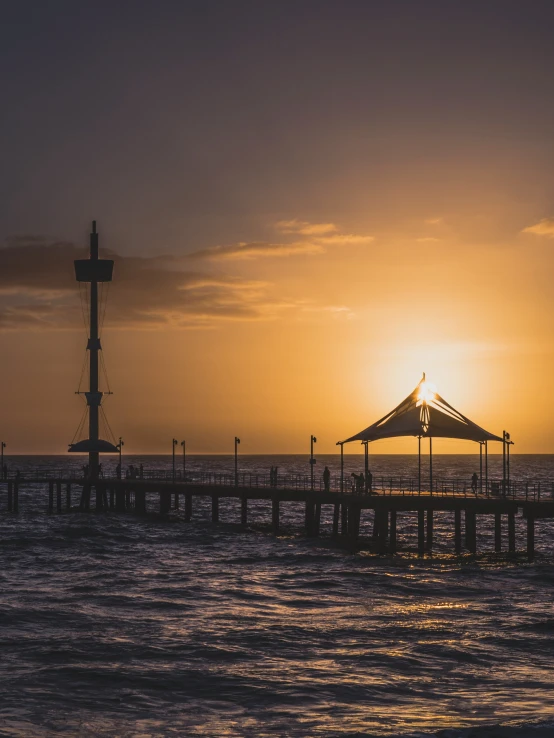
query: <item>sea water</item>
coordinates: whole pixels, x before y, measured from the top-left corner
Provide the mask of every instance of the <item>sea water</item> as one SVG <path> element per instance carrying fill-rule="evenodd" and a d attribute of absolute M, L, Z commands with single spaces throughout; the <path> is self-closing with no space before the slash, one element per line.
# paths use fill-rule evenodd
<path fill-rule="evenodd" d="M 412 514 L 398 514 L 398 541 L 404 552 L 394 558 L 341 548 L 330 539 L 331 510 L 323 509 L 321 539 L 303 537 L 303 504 L 287 502 L 281 506 L 282 533 L 276 537 L 270 533 L 271 502 L 250 502 L 248 529 L 240 528 L 240 503 L 235 500 L 220 500 L 220 524 L 212 525 L 210 502 L 195 497 L 192 523 L 184 524 L 181 510 L 160 518 L 152 499 L 151 514 L 47 514 L 47 490 L 26 484 L 19 494 L 20 515 L 6 513 L 5 485 L 0 497 L 0 735 L 30 738 L 50 736 L 247 736 L 445 736 L 554 736 L 554 522 L 536 521 L 537 558 L 532 564 L 494 553 L 492 518 L 478 518 L 478 556 L 454 556 L 452 514 L 435 513 L 435 553 L 421 561 L 414 553 L 418 526 Z M 239 458 L 241 472 L 263 473 L 277 465 L 280 473 L 310 474 L 307 456 Z M 554 456 L 512 456 L 512 478 L 554 479 Z M 436 456 L 434 474 L 467 478 L 479 468 L 477 457 Z M 417 457 L 370 457 L 374 476 L 417 474 Z M 12 457 L 6 460 L 12 470 L 81 468 L 83 459 Z M 187 471 L 234 471 L 233 457 L 187 458 Z M 171 457 L 126 457 L 123 464 L 171 470 Z M 345 456 L 346 473 L 363 469 L 363 456 Z M 318 458 L 317 478 L 326 464 L 337 474 L 339 456 Z M 371 513 L 361 523 L 361 535 L 370 535 Z M 498 473 L 502 460 L 489 458 L 491 474 Z M 518 522 L 518 546 L 525 547 L 524 527 Z"/>

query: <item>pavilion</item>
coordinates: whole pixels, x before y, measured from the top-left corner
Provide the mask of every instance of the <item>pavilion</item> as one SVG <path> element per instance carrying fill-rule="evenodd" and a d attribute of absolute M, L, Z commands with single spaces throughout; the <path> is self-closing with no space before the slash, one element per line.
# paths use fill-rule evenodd
<path fill-rule="evenodd" d="M 432 454 L 432 438 L 445 438 L 474 441 L 480 445 L 480 490 L 483 490 L 483 447 L 485 451 L 485 490 L 488 490 L 488 441 L 495 441 L 503 444 L 503 483 L 509 480 L 509 447 L 512 443 L 509 434 L 503 431 L 502 437 L 492 434 L 476 424 L 454 408 L 437 393 L 433 385 L 426 381 L 425 374 L 411 394 L 388 414 L 365 429 L 345 440 L 337 442 L 341 449 L 341 491 L 344 491 L 343 447 L 345 443 L 360 441 L 365 447 L 365 463 L 366 477 L 369 466 L 369 455 L 368 446 L 370 442 L 389 438 L 413 436 L 418 438 L 419 476 L 418 489 L 421 493 L 421 438 L 429 438 L 430 472 L 430 492 L 433 493 Z"/>

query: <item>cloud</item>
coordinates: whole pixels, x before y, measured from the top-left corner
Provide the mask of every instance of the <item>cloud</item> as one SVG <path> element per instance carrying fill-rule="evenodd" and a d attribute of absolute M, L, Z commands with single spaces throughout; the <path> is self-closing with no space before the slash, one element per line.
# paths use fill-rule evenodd
<path fill-rule="evenodd" d="M 276 229 L 284 233 L 293 233 L 310 236 L 320 236 L 337 232 L 339 227 L 332 223 L 311 223 L 307 221 L 301 221 L 294 219 L 286 221 L 280 221 L 275 224 Z"/>
<path fill-rule="evenodd" d="M 373 236 L 365 235 L 340 233 L 338 227 L 331 223 L 310 223 L 306 221 L 292 220 L 276 222 L 275 226 L 276 230 L 283 234 L 294 234 L 295 240 L 288 242 L 243 242 L 235 244 L 211 247 L 196 251 L 189 255 L 189 259 L 204 259 L 212 261 L 233 260 L 248 260 L 267 257 L 283 257 L 299 255 L 317 255 L 327 252 L 327 247 L 369 244 L 374 240 Z"/>
<path fill-rule="evenodd" d="M 240 243 L 232 245 L 211 247 L 194 252 L 187 258 L 194 259 L 205 259 L 214 261 L 227 260 L 248 260 L 263 257 L 280 257 L 305 254 L 310 255 L 324 253 L 325 249 L 320 243 L 309 241 L 299 241 L 301 242 L 283 243 L 253 242 L 249 243 Z"/>
<path fill-rule="evenodd" d="M 441 239 L 434 237 L 420 237 L 415 239 L 419 243 L 433 243 L 440 242 Z"/>
<path fill-rule="evenodd" d="M 540 236 L 545 236 L 549 238 L 554 238 L 554 218 L 544 218 L 537 223 L 531 226 L 525 228 L 520 232 L 525 233 L 529 233 Z"/>
<path fill-rule="evenodd" d="M 434 218 L 429 218 L 424 220 L 424 223 L 428 225 L 439 225 L 444 223 L 444 221 L 443 217 L 432 217 Z"/>
<path fill-rule="evenodd" d="M 103 256 L 114 259 L 114 285 L 110 290 L 108 321 L 111 325 L 141 328 L 171 326 L 179 327 L 212 325 L 218 321 L 271 319 L 295 306 L 295 301 L 271 298 L 270 286 L 265 282 L 230 276 L 214 276 L 203 272 L 182 269 L 182 261 L 172 257 L 129 257 L 104 251 Z M 10 238 L 0 252 L 0 329 L 37 328 L 75 328 L 82 321 L 78 289 L 73 270 L 73 259 L 87 257 L 86 250 L 70 243 L 35 237 Z"/>

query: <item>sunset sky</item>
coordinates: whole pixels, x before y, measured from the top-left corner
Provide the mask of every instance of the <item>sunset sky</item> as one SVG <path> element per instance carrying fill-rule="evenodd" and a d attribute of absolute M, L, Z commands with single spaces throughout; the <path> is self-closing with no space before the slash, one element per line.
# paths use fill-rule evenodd
<path fill-rule="evenodd" d="M 552 92 L 554 4 L 551 0 L 377 1 L 184 2 L 24 2 L 4 4 L 0 40 L 2 88 L 0 192 L 0 435 L 11 453 L 64 453 L 81 418 L 82 402 L 76 395 L 86 342 L 72 262 L 87 246 L 91 219 L 97 218 L 101 245 L 116 260 L 102 340 L 113 395 L 104 403 L 114 434 L 124 436 L 128 453 L 171 452 L 171 438 L 186 439 L 190 453 L 231 453 L 238 434 L 242 453 L 300 453 L 308 451 L 311 432 L 318 436 L 318 452 L 336 452 L 336 444 L 384 415 L 413 389 L 425 371 L 446 401 L 495 434 L 510 430 L 518 453 L 551 453 L 554 449 L 554 102 Z M 416 452 L 415 439 L 376 443 L 374 453 Z M 438 441 L 436 452 L 474 451 L 468 443 Z"/>

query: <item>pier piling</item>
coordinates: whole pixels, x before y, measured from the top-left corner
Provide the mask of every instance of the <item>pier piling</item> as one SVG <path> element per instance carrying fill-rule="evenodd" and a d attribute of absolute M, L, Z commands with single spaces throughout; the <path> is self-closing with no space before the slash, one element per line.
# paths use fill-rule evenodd
<path fill-rule="evenodd" d="M 427 512 L 427 551 L 432 553 L 433 543 L 433 509 L 428 509 Z"/>
<path fill-rule="evenodd" d="M 8 512 L 12 512 L 13 499 L 13 483 L 10 481 L 8 481 L 8 489 L 7 506 L 7 510 Z"/>
<path fill-rule="evenodd" d="M 396 528 L 397 522 L 397 511 L 391 508 L 390 515 L 390 528 L 389 545 L 389 549 L 391 554 L 395 554 L 397 549 L 397 532 Z"/>
<path fill-rule="evenodd" d="M 515 530 L 515 512 L 508 512 L 508 553 L 515 553 L 516 549 Z"/>
<path fill-rule="evenodd" d="M 527 518 L 527 556 L 529 561 L 533 561 L 535 551 L 534 540 L 534 527 L 535 519 L 532 513 L 528 513 Z"/>
<path fill-rule="evenodd" d="M 333 536 L 338 536 L 339 532 L 340 510 L 340 503 L 335 503 L 333 513 Z"/>
<path fill-rule="evenodd" d="M 66 510 L 69 512 L 71 509 L 71 483 L 67 483 L 66 486 Z M 112 510 L 113 508 L 113 502 L 112 504 Z"/>
<path fill-rule="evenodd" d="M 19 506 L 18 502 L 19 496 L 19 485 L 17 481 L 14 483 L 13 490 L 13 512 L 18 514 L 19 510 Z"/>
<path fill-rule="evenodd" d="M 62 511 L 62 485 L 61 481 L 57 481 L 56 484 L 56 505 L 57 511 L 60 515 Z"/>
<path fill-rule="evenodd" d="M 348 536 L 349 520 L 349 510 L 346 504 L 342 503 L 341 508 L 341 536 Z"/>
<path fill-rule="evenodd" d="M 495 516 L 495 552 L 501 552 L 501 513 L 496 511 Z"/>
<path fill-rule="evenodd" d="M 219 496 L 217 495 L 212 495 L 212 522 L 214 523 L 218 523 L 219 521 Z"/>
<path fill-rule="evenodd" d="M 192 517 L 192 495 L 188 493 L 185 496 L 185 522 L 190 522 Z"/>
<path fill-rule="evenodd" d="M 279 528 L 280 520 L 279 521 L 280 514 L 279 503 L 279 499 L 275 498 L 272 501 L 272 526 L 273 532 L 276 536 L 279 532 Z"/>
<path fill-rule="evenodd" d="M 456 554 L 460 554 L 462 550 L 461 520 L 461 510 L 457 508 L 454 512 L 454 528 L 455 550 Z"/>
<path fill-rule="evenodd" d="M 49 513 L 53 513 L 54 507 L 54 482 L 49 482 L 49 496 L 48 511 Z"/>
<path fill-rule="evenodd" d="M 423 556 L 425 552 L 425 511 L 421 508 L 418 512 L 418 555 Z"/>

